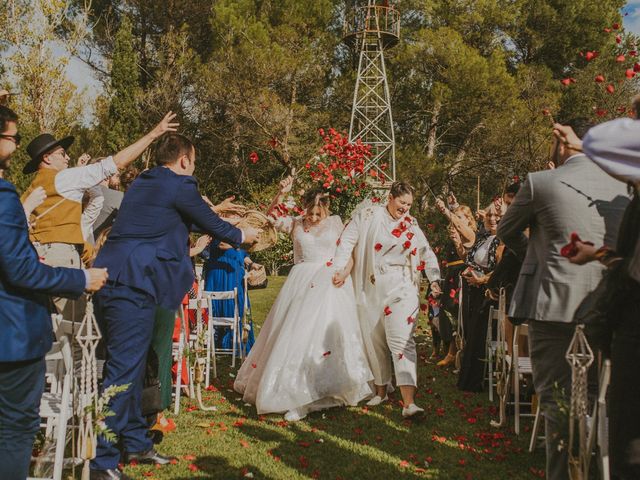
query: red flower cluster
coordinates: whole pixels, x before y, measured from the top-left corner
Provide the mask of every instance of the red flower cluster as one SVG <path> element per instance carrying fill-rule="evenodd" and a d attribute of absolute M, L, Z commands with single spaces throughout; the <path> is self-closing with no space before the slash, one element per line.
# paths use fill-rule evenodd
<path fill-rule="evenodd" d="M 340 194 L 351 192 L 356 196 L 360 196 L 360 190 L 367 187 L 366 183 L 357 181 L 356 177 L 364 174 L 365 162 L 372 154 L 370 145 L 363 144 L 359 138 L 355 143 L 350 143 L 347 137 L 330 127 L 327 134 L 321 127 L 318 131 L 324 142 L 318 156 L 304 166 L 313 183 L 321 184 L 326 189 L 335 194 Z"/>

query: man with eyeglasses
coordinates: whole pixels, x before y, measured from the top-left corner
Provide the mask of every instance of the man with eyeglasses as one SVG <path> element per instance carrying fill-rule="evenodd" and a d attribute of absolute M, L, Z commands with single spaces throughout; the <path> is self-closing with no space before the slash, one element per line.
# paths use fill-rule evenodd
<path fill-rule="evenodd" d="M 96 186 L 130 164 L 137 158 L 157 139 L 167 132 L 174 131 L 177 124 L 172 122 L 176 115 L 169 112 L 153 130 L 125 149 L 94 164 L 69 168 L 70 158 L 67 151 L 74 141 L 74 137 L 68 136 L 58 140 L 52 135 L 47 133 L 39 135 L 28 144 L 27 151 L 32 159 L 23 167 L 23 173 L 27 174 L 36 173 L 29 187 L 23 194 L 23 200 L 33 191 L 39 188 L 43 188 L 47 199 L 34 209 L 30 218 L 31 229 L 30 236 L 41 258 L 47 265 L 82 268 L 82 254 L 85 247 L 85 242 L 81 226 L 83 196 L 86 191 Z M 82 312 L 82 305 L 62 299 L 55 299 L 56 306 L 65 319 L 79 319 Z"/>
<path fill-rule="evenodd" d="M 15 188 L 11 183 L 0 178 L 0 478 L 4 480 L 24 480 L 28 475 L 33 442 L 40 425 L 39 406 L 45 383 L 45 354 L 51 349 L 53 337 L 48 295 L 62 295 L 77 298 L 85 291 L 95 292 L 105 285 L 107 278 L 107 269 L 92 269 L 86 270 L 50 267 L 40 262 L 37 254 L 29 239 L 26 217 Z M 9 167 L 11 156 L 20 144 L 20 136 L 17 132 L 17 115 L 6 106 L 0 105 L 0 174 Z"/>

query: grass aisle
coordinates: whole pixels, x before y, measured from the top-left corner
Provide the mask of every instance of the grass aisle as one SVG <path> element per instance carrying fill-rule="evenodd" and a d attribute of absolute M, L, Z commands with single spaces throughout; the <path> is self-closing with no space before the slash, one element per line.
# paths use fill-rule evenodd
<path fill-rule="evenodd" d="M 542 448 L 532 455 L 527 452 L 528 432 L 517 438 L 511 431 L 491 429 L 489 422 L 495 415 L 495 407 L 489 403 L 486 394 L 464 394 L 455 388 L 455 375 L 426 361 L 430 351 L 424 319 L 418 325 L 419 385 L 417 403 L 427 409 L 426 418 L 417 424 L 402 420 L 398 391 L 393 396 L 393 402 L 376 408 L 339 408 L 312 414 L 300 423 L 286 423 L 281 415 L 257 416 L 254 407 L 246 405 L 232 389 L 233 378 L 223 369 L 213 391 L 205 392 L 206 404 L 218 406 L 218 412 L 204 412 L 194 409 L 196 403 L 184 398 L 182 414 L 176 419 L 178 430 L 167 437 L 158 449 L 163 453 L 179 457 L 178 464 L 155 468 L 140 465 L 126 467 L 126 473 L 136 478 L 184 479 L 205 478 L 228 479 L 298 479 L 309 478 L 334 479 L 531 479 L 540 477 L 545 463 Z M 254 318 L 257 326 L 261 325 L 285 277 L 270 278 L 269 289 L 251 292 Z"/>

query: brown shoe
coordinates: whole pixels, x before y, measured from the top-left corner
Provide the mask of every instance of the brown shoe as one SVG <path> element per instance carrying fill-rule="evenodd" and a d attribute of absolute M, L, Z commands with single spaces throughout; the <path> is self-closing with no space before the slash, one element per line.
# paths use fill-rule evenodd
<path fill-rule="evenodd" d="M 445 367 L 454 364 L 455 360 L 455 355 L 453 355 L 449 353 L 450 354 L 447 354 L 445 358 L 437 363 L 437 366 Z"/>

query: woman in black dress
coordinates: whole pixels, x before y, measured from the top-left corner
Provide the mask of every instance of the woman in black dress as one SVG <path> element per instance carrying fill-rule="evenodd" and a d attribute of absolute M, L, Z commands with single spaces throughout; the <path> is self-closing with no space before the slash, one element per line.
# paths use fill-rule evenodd
<path fill-rule="evenodd" d="M 503 247 L 496 235 L 497 225 L 501 217 L 500 210 L 493 203 L 485 212 L 484 223 L 484 230 L 476 235 L 476 241 L 467 254 L 466 263 L 467 268 L 461 273 L 463 280 L 463 323 L 465 339 L 465 344 L 458 381 L 458 388 L 463 391 L 480 392 L 483 388 L 485 361 L 485 341 L 487 330 L 489 307 L 495 303 L 485 295 L 491 275 L 502 254 Z"/>

